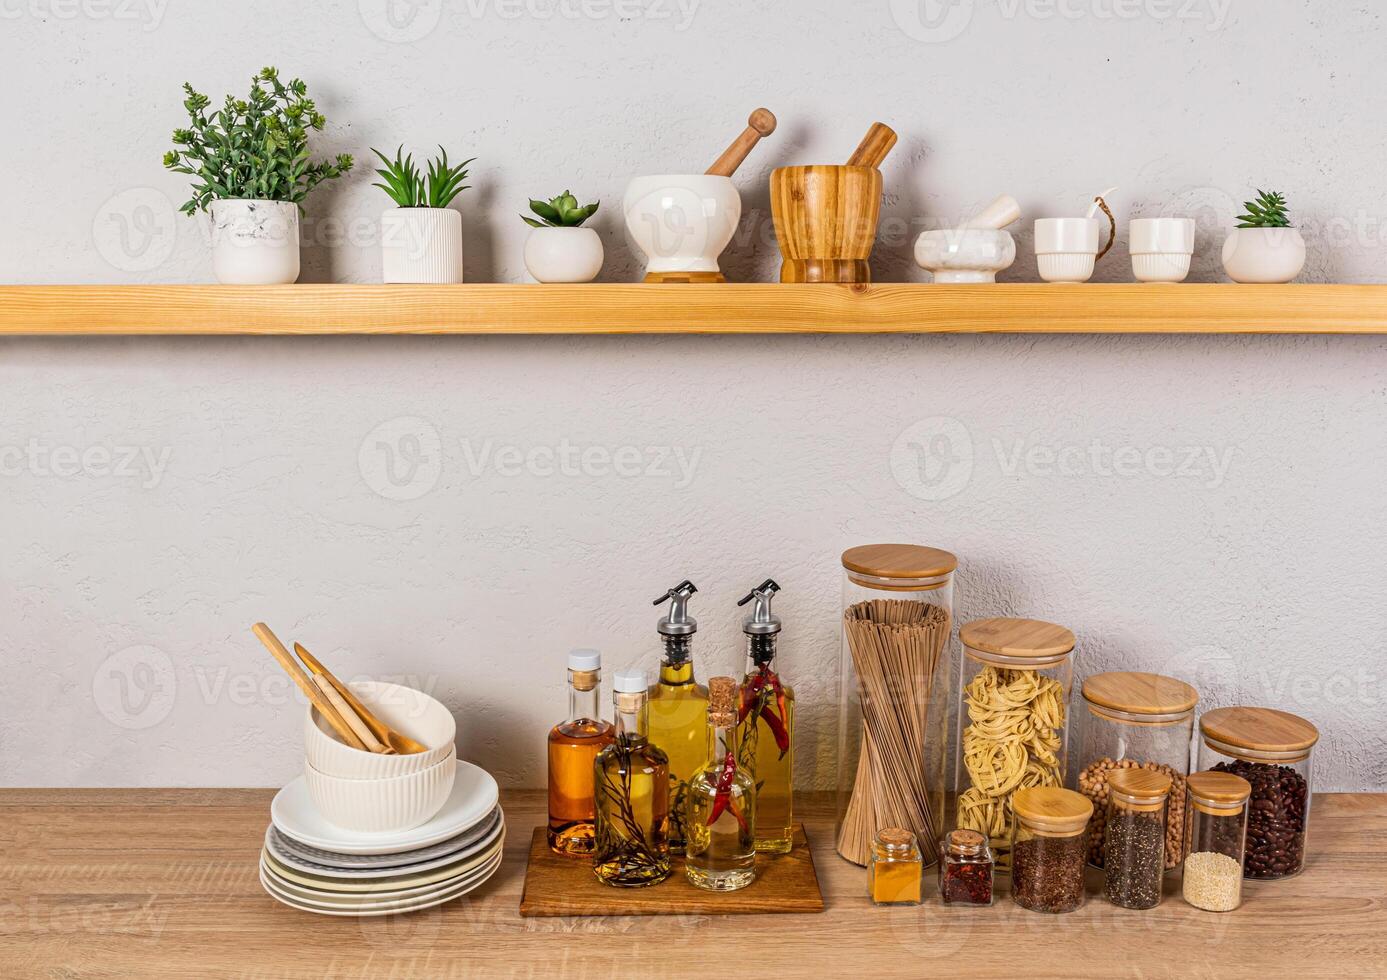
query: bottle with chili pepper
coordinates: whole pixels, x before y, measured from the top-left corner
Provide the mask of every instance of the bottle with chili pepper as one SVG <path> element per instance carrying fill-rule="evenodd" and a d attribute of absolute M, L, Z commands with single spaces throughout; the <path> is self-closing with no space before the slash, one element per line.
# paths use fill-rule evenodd
<path fill-rule="evenodd" d="M 757 792 L 751 776 L 740 767 L 737 747 L 737 685 L 733 677 L 710 678 L 706 731 L 708 762 L 689 780 L 685 821 L 687 832 L 685 871 L 689 882 L 698 887 L 715 891 L 732 891 L 749 885 L 755 878 L 755 831 L 759 820 Z"/>
<path fill-rule="evenodd" d="M 775 660 L 782 621 L 772 613 L 771 599 L 781 588 L 769 578 L 738 602 L 739 606 L 753 603 L 752 612 L 743 623 L 749 665 L 740 689 L 739 716 L 740 740 L 739 757 L 745 770 L 752 776 L 757 788 L 757 818 L 756 850 L 767 853 L 788 853 L 792 848 L 793 741 L 794 692 L 777 673 Z"/>
<path fill-rule="evenodd" d="M 654 601 L 654 606 L 669 602 L 669 608 L 656 625 L 664 650 L 658 681 L 649 691 L 649 734 L 651 742 L 668 756 L 670 791 L 670 849 L 677 854 L 684 852 L 686 833 L 684 821 L 688 780 L 707 761 L 705 739 L 708 690 L 695 680 L 692 656 L 692 641 L 697 629 L 697 621 L 688 614 L 688 599 L 698 591 L 692 582 L 685 580 Z"/>

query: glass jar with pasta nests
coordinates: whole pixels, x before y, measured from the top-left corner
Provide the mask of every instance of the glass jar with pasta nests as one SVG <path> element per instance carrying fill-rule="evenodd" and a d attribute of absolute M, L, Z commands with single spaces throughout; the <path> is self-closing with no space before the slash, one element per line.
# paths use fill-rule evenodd
<path fill-rule="evenodd" d="M 973 621 L 959 628 L 963 653 L 958 692 L 958 723 L 961 729 L 958 744 L 956 826 L 981 832 L 990 838 L 999 871 L 1010 871 L 1011 798 L 1017 790 L 1034 787 L 1059 787 L 1063 785 L 1074 633 L 1063 626 L 1031 619 L 998 618 Z"/>
<path fill-rule="evenodd" d="M 848 861 L 866 866 L 877 834 L 886 827 L 909 831 L 917 839 L 925 867 L 934 865 L 947 818 L 945 791 L 954 754 L 950 746 L 953 660 L 950 656 L 955 555 L 941 549 L 905 544 L 854 546 L 841 555 L 844 573 L 839 694 L 837 852 Z"/>

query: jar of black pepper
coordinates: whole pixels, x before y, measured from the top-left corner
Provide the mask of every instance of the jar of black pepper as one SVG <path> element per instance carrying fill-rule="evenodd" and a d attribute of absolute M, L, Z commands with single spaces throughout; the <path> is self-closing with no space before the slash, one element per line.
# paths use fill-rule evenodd
<path fill-rule="evenodd" d="M 1161 901 L 1167 821 L 1166 812 L 1172 781 L 1165 773 L 1144 769 L 1122 769 L 1109 776 L 1109 799 L 1105 831 L 1105 896 L 1116 906 L 1131 909 L 1147 909 L 1155 907 Z"/>
<path fill-rule="evenodd" d="M 1012 862 L 1012 896 L 1017 905 L 1033 911 L 1048 913 L 1069 913 L 1082 907 L 1085 898 L 1084 881 L 1088 829 L 1093 810 L 1093 803 L 1080 793 L 1056 787 L 1032 787 L 1019 790 L 1011 797 L 1012 817 L 1010 839 Z"/>
<path fill-rule="evenodd" d="M 1287 712 L 1261 707 L 1230 707 L 1207 712 L 1200 719 L 1199 767 L 1240 776 L 1251 784 L 1243 868 L 1246 879 L 1280 880 L 1300 873 L 1304 868 L 1311 794 L 1311 754 L 1320 734 L 1311 722 Z"/>
<path fill-rule="evenodd" d="M 1248 800 L 1252 787 L 1245 779 L 1226 772 L 1205 771 L 1192 774 L 1187 781 L 1189 805 L 1185 828 L 1185 850 L 1182 892 L 1185 901 L 1196 908 L 1216 912 L 1233 911 L 1240 906 Z"/>
<path fill-rule="evenodd" d="M 941 902 L 946 905 L 990 906 L 993 901 L 994 863 L 988 840 L 982 833 L 961 828 L 948 833 L 941 843 L 941 859 L 939 863 L 938 883 Z"/>

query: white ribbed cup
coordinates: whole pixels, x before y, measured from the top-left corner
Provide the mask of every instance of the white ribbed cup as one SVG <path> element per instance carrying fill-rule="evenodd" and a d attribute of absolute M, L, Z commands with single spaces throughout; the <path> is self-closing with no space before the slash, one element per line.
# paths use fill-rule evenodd
<path fill-rule="evenodd" d="M 461 214 L 449 208 L 392 208 L 382 214 L 382 278 L 385 283 L 449 284 L 463 282 L 464 267 Z"/>

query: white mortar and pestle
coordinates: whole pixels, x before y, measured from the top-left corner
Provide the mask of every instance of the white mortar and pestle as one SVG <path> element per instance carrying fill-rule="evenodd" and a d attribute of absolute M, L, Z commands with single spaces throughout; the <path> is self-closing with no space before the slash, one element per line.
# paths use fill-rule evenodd
<path fill-rule="evenodd" d="M 704 174 L 647 175 L 633 179 L 624 193 L 623 208 L 628 234 L 647 259 L 645 283 L 726 282 L 717 261 L 735 232 L 741 213 L 741 199 L 730 177 L 762 137 L 772 134 L 777 123 L 771 111 L 759 107 L 748 118 L 748 126 Z"/>
<path fill-rule="evenodd" d="M 1015 243 L 1010 233 L 1002 229 L 1020 219 L 1020 206 L 1011 195 L 1002 195 L 976 215 L 957 228 L 925 231 L 917 239 L 914 249 L 915 262 L 923 268 L 932 273 L 936 284 L 981 283 L 994 283 L 996 274 L 1012 265 L 1016 256 Z"/>

